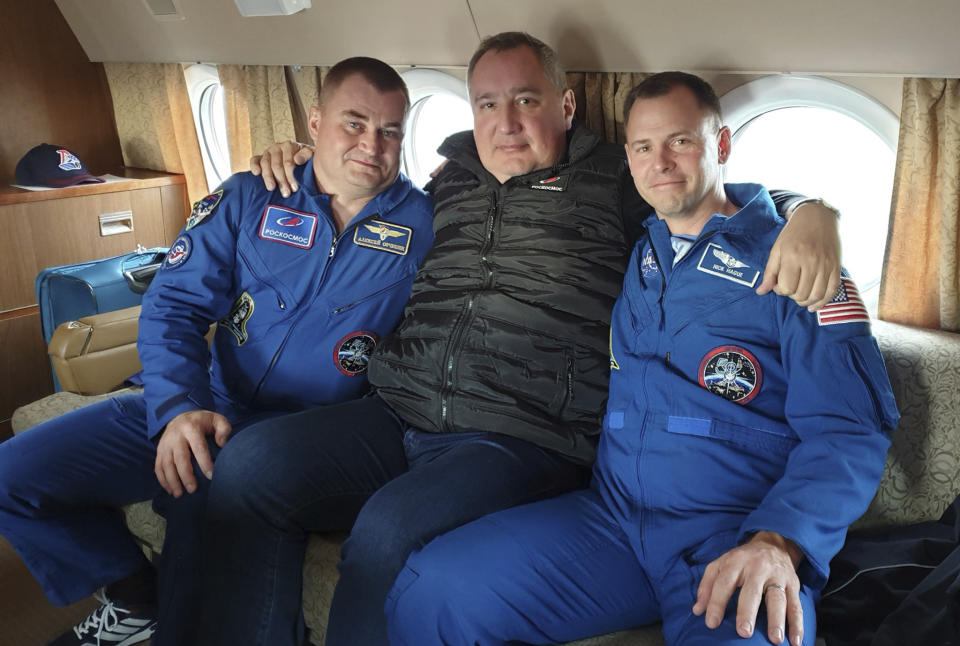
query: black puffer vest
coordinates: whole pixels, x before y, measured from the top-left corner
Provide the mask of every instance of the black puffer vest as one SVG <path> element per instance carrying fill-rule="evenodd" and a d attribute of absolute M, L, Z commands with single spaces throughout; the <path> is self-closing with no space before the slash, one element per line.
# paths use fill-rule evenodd
<path fill-rule="evenodd" d="M 519 437 L 584 463 L 592 461 L 607 393 L 609 364 L 608 339 L 611 310 L 620 288 L 628 256 L 620 210 L 626 172 L 622 149 L 579 127 L 569 135 L 568 159 L 557 166 L 499 182 L 481 166 L 471 132 L 450 136 L 439 151 L 450 160 L 432 187 L 436 208 L 434 245 L 421 266 L 400 327 L 379 345 L 369 367 L 369 379 L 386 402 L 414 428 L 434 432 L 485 430 Z"/>

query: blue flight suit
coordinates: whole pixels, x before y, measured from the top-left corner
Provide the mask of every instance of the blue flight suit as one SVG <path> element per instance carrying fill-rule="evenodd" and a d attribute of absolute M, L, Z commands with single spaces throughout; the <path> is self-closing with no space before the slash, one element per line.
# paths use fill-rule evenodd
<path fill-rule="evenodd" d="M 827 579 L 829 561 L 842 545 L 847 527 L 867 508 L 883 472 L 885 452 L 898 415 L 881 356 L 855 286 L 846 276 L 833 301 L 815 314 L 776 294 L 756 295 L 769 250 L 783 225 L 765 189 L 757 184 L 726 185 L 728 197 L 742 208 L 732 218 L 715 214 L 677 263 L 668 226 L 653 214 L 635 247 L 612 318 L 610 392 L 591 488 L 493 515 L 439 538 L 409 559 L 386 604 L 392 644 L 451 644 L 554 643 L 662 620 L 667 644 L 743 644 L 735 629 L 735 594 L 722 625 L 713 632 L 690 612 L 706 565 L 762 529 L 777 532 L 795 542 L 806 556 L 799 567 L 808 644 L 815 638 L 813 601 Z M 760 614 L 752 643 L 766 643 L 765 615 Z"/>
<path fill-rule="evenodd" d="M 0 533 L 11 542 L 53 603 L 68 604 L 87 596 L 98 587 L 131 574 L 143 564 L 140 550 L 123 524 L 117 506 L 153 498 L 155 507 L 168 518 L 159 601 L 186 607 L 195 583 L 199 529 L 206 498 L 205 477 L 199 476 L 200 489 L 175 501 L 161 490 L 154 473 L 157 440 L 167 423 L 181 413 L 199 408 L 226 415 L 235 433 L 253 422 L 291 411 L 358 398 L 368 391 L 366 365 L 373 348 L 399 321 L 418 267 L 433 241 L 431 199 L 402 175 L 365 205 L 343 232 L 337 233 L 328 197 L 317 190 L 312 161 L 296 170 L 301 189 L 287 198 L 264 190 L 261 180 L 246 172 L 232 176 L 215 192 L 197 203 L 142 302 L 138 342 L 145 393 L 114 398 L 57 418 L 0 444 Z M 211 349 L 203 337 L 212 322 L 218 322 Z"/>

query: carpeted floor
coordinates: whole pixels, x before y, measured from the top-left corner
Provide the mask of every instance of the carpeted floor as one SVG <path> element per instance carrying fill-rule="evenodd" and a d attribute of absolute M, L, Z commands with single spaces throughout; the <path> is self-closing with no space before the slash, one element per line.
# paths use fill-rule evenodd
<path fill-rule="evenodd" d="M 0 537 L 0 646 L 44 646 L 77 623 L 97 607 L 97 603 L 92 597 L 67 607 L 56 607 L 49 603 L 44 596 L 40 587 L 29 573 L 22 561 L 5 538 Z"/>

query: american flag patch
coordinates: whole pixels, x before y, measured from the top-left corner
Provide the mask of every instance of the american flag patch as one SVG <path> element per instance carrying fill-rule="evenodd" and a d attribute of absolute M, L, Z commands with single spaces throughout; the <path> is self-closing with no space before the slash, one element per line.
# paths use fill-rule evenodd
<path fill-rule="evenodd" d="M 844 276 L 832 300 L 826 305 L 817 311 L 818 324 L 821 326 L 857 322 L 869 322 L 869 315 L 856 287 L 852 279 Z"/>

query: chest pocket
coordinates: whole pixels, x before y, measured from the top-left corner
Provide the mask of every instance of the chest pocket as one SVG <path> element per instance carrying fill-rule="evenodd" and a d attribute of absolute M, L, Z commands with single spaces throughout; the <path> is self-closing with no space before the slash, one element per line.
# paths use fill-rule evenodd
<path fill-rule="evenodd" d="M 253 287 L 266 286 L 276 293 L 280 301 L 288 308 L 296 306 L 313 293 L 313 287 L 320 278 L 329 255 L 329 247 L 326 235 L 316 235 L 311 248 L 303 248 L 286 244 L 275 240 L 258 238 L 258 229 L 245 232 L 238 247 L 238 262 L 242 264 L 240 281 L 250 283 L 238 285 L 241 290 Z M 251 276 L 244 276 L 247 271 Z"/>
<path fill-rule="evenodd" d="M 385 284 L 380 282 L 368 283 L 363 283 L 360 289 L 353 290 L 353 292 L 346 294 L 333 306 L 332 311 L 334 315 L 344 314 L 373 301 L 391 299 L 397 296 L 402 296 L 405 303 L 409 295 L 409 289 L 413 279 L 414 271 L 408 270 L 403 277 Z M 402 288 L 407 291 L 401 294 Z"/>
<path fill-rule="evenodd" d="M 788 455 L 799 442 L 795 436 L 784 429 L 767 428 L 763 429 L 741 425 L 728 421 L 712 419 L 673 416 L 668 416 L 666 426 L 667 432 L 680 435 L 695 436 L 715 439 L 748 450 L 752 453 L 763 455 L 772 454 L 784 457 Z"/>
<path fill-rule="evenodd" d="M 780 331 L 775 327 L 765 330 L 757 330 L 755 322 L 759 320 L 770 320 L 767 309 L 774 307 L 775 299 L 757 297 L 752 288 L 732 284 L 724 285 L 722 279 L 717 279 L 717 283 L 700 281 L 695 285 L 685 285 L 680 288 L 689 290 L 681 296 L 687 304 L 692 303 L 692 307 L 672 308 L 680 320 L 674 320 L 672 325 L 675 336 L 680 334 L 692 324 L 702 327 L 706 334 L 722 337 L 741 338 L 746 327 L 756 333 L 753 339 L 754 343 L 760 341 L 760 336 L 776 337 Z"/>

